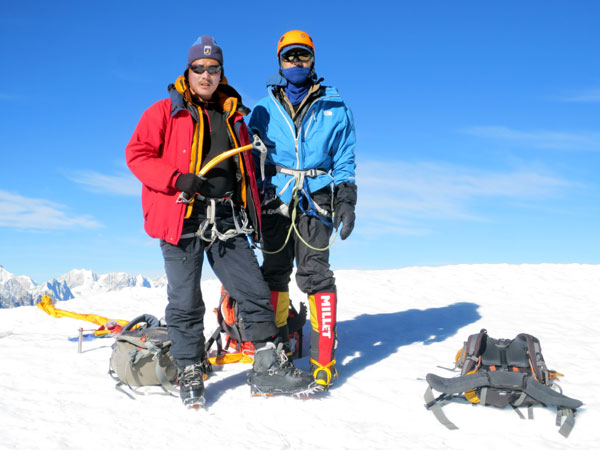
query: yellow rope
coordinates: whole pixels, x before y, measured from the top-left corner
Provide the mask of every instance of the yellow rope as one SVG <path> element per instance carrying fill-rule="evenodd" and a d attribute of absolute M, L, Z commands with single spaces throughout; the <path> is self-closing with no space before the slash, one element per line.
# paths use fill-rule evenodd
<path fill-rule="evenodd" d="M 111 319 L 95 314 L 82 314 L 59 309 L 55 309 L 53 299 L 45 294 L 37 305 L 37 307 L 52 316 L 57 318 L 66 317 L 87 321 L 100 325 L 104 325 L 112 320 L 113 320 L 122 326 L 128 325 L 129 321 L 115 319 Z"/>

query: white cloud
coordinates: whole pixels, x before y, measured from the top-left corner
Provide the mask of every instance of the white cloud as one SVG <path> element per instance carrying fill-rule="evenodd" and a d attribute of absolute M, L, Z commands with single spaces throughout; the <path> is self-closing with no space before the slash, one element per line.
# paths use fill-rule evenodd
<path fill-rule="evenodd" d="M 588 103 L 589 102 L 600 102 L 600 89 L 592 89 L 580 92 L 567 97 L 563 97 L 563 101 L 570 102 Z"/>
<path fill-rule="evenodd" d="M 445 164 L 428 163 L 386 162 L 361 161 L 358 166 L 357 181 L 359 193 L 358 213 L 361 233 L 376 233 L 421 234 L 429 232 L 430 224 L 424 224 L 431 220 L 448 220 L 479 221 L 486 220 L 486 216 L 474 209 L 473 203 L 478 200 L 497 201 L 501 200 L 536 201 L 556 196 L 571 184 L 563 179 L 537 172 L 516 170 L 511 172 L 490 171 Z"/>
<path fill-rule="evenodd" d="M 0 227 L 13 228 L 18 230 L 39 231 L 78 228 L 97 228 L 102 225 L 87 215 L 72 215 L 65 211 L 66 207 L 48 200 L 37 198 L 30 198 L 0 190 Z"/>
<path fill-rule="evenodd" d="M 130 173 L 124 172 L 114 175 L 104 174 L 89 170 L 84 171 L 79 171 L 67 176 L 73 181 L 81 185 L 90 192 L 98 193 L 133 196 L 139 196 L 141 191 L 141 183 Z"/>
<path fill-rule="evenodd" d="M 538 148 L 545 148 L 571 150 L 600 150 L 600 133 L 568 133 L 552 131 L 522 131 L 513 129 L 503 126 L 476 126 L 463 130 L 464 133 L 476 136 L 487 138 L 509 140 L 518 142 Z"/>

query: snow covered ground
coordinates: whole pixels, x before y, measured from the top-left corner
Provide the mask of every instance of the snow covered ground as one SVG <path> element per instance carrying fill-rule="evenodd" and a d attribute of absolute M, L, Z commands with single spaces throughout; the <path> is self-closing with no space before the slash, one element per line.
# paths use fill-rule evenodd
<path fill-rule="evenodd" d="M 88 450 L 113 448 L 146 449 L 463 449 L 481 445 L 489 449 L 523 448 L 532 449 L 596 449 L 600 440 L 600 360 L 600 265 L 469 265 L 409 268 L 386 271 L 337 271 L 340 304 L 338 330 L 340 344 L 337 356 L 340 378 L 330 392 L 307 399 L 251 397 L 244 377 L 249 365 L 231 364 L 207 379 L 207 407 L 200 411 L 187 411 L 177 398 L 152 394 L 132 400 L 117 391 L 107 373 L 112 338 L 84 341 L 82 353 L 77 353 L 77 344 L 67 338 L 76 337 L 78 328 L 95 329 L 93 324 L 68 318 L 55 319 L 33 306 L 0 310 L 0 449 Z M 554 409 L 535 407 L 535 420 L 521 420 L 512 410 L 453 403 L 443 409 L 460 430 L 448 431 L 424 407 L 425 375 L 429 372 L 450 376 L 436 365 L 450 367 L 465 338 L 485 327 L 493 338 L 511 338 L 523 331 L 539 337 L 548 367 L 566 374 L 561 383 L 565 394 L 584 401 L 569 439 L 558 435 Z M 127 320 L 146 312 L 162 317 L 166 301 L 165 288 L 127 288 L 121 291 L 80 293 L 75 299 L 58 303 L 57 308 Z M 209 281 L 202 286 L 209 312 L 217 305 L 219 294 L 219 282 Z M 207 331 L 217 326 L 212 313 L 207 312 Z M 290 294 L 295 304 L 304 297 L 294 288 Z M 309 361 L 305 357 L 296 364 L 306 370 Z"/>

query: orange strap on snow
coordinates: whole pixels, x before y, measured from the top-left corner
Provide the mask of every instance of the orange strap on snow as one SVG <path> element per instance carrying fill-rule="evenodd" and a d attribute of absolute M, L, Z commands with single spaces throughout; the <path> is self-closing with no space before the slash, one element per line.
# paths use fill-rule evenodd
<path fill-rule="evenodd" d="M 242 363 L 251 364 L 255 361 L 252 357 L 243 353 L 239 352 L 240 353 L 227 353 L 223 355 L 208 358 L 210 363 L 214 365 L 220 365 L 236 363 Z"/>

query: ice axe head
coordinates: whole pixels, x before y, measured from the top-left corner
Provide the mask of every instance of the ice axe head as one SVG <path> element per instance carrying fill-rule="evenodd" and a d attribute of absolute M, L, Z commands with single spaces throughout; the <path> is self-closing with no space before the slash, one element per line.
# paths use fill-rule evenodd
<path fill-rule="evenodd" d="M 254 134 L 253 137 L 253 148 L 260 152 L 262 154 L 266 154 L 267 150 L 266 146 L 265 145 L 258 134 Z"/>

